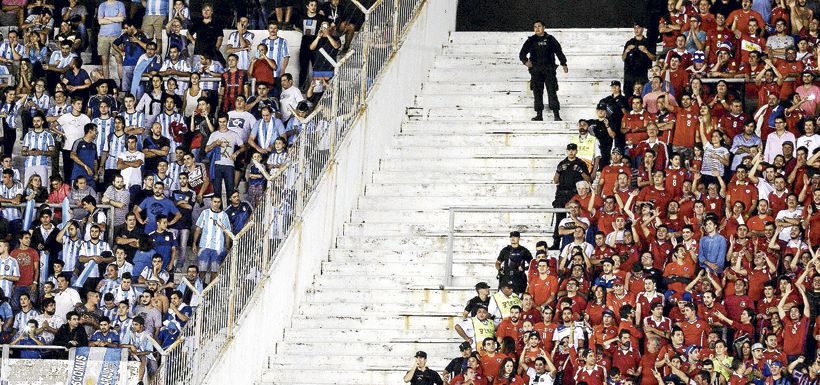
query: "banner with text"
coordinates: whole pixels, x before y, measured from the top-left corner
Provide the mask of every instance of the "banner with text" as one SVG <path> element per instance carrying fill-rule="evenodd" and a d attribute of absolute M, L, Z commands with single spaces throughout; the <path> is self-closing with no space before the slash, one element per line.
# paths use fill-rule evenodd
<path fill-rule="evenodd" d="M 125 368 L 127 361 L 127 349 L 95 347 L 79 347 L 71 350 L 70 355 L 71 364 L 70 371 L 69 385 L 85 385 L 89 384 L 102 385 L 117 385 L 120 374 L 121 367 Z"/>

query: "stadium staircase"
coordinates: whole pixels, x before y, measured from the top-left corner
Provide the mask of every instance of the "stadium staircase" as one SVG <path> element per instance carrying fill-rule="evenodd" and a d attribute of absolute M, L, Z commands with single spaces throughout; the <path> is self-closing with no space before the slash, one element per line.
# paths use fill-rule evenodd
<path fill-rule="evenodd" d="M 413 106 L 407 107 L 407 115 L 390 151 L 385 155 L 345 225 L 306 298 L 293 317 L 262 376 L 261 384 L 400 384 L 416 350 L 428 352 L 430 367 L 440 372 L 450 359 L 458 355 L 458 338 L 453 329 L 463 305 L 474 293 L 473 287 L 478 280 L 497 285 L 493 263 L 512 228 L 523 232 L 522 243 L 533 251 L 535 241 L 551 234 L 551 216 L 541 213 L 461 213 L 457 217 L 452 284 L 442 288 L 447 246 L 449 206 L 550 206 L 555 190 L 552 178 L 556 164 L 565 156 L 565 147 L 580 118 L 594 118 L 596 101 L 608 94 L 610 81 L 622 77 L 621 47 L 631 36 L 630 30 L 553 30 L 569 59 L 570 74 L 558 73 L 563 122 L 553 122 L 551 112 L 545 111 L 545 122 L 530 122 L 532 97 L 528 89 L 529 74 L 516 57 L 527 33 L 454 33 L 438 58 Z"/>

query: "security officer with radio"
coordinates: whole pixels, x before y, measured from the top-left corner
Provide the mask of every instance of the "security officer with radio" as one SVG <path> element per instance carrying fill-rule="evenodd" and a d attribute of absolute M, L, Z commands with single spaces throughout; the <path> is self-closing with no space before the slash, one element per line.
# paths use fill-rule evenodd
<path fill-rule="evenodd" d="M 544 87 L 547 91 L 549 108 L 553 111 L 555 121 L 562 121 L 559 113 L 560 105 L 557 95 L 558 88 L 555 59 L 557 56 L 564 73 L 568 73 L 567 61 L 560 44 L 553 36 L 546 33 L 544 29 L 544 23 L 539 20 L 534 22 L 534 30 L 535 34 L 529 37 L 524 44 L 519 54 L 519 59 L 529 70 L 531 77 L 530 86 L 534 96 L 534 107 L 536 114 L 532 121 L 543 121 L 542 112 L 544 108 L 543 99 Z"/>

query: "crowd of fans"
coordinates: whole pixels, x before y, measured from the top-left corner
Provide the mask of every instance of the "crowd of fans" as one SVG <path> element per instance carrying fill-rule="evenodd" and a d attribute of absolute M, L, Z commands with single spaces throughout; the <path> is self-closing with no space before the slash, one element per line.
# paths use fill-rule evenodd
<path fill-rule="evenodd" d="M 623 46 L 624 80 L 611 82 L 611 94 L 600 100 L 594 119 L 581 119 L 554 177 L 557 189 L 553 206 L 569 210 L 557 216 L 553 241 L 535 240 L 535 255 L 519 243 L 521 234 L 513 231 L 497 262 L 499 290 L 493 294 L 485 281 L 476 285 L 477 296 L 466 305 L 462 321 L 455 326 L 462 351 L 441 374 L 449 384 L 678 385 L 820 385 L 820 196 L 820 136 L 817 132 L 820 89 L 816 84 L 820 54 L 820 14 L 816 14 L 816 3 L 805 0 L 671 0 L 648 2 L 648 19 L 634 23 L 634 37 Z M 427 353 L 419 351 L 404 380 L 416 384 L 443 383 L 439 374 L 426 366 Z"/>
<path fill-rule="evenodd" d="M 294 0 L 273 2 L 269 22 L 260 22 L 260 8 L 253 9 L 253 15 L 236 14 L 234 24 L 224 26 L 209 3 L 189 10 L 187 1 L 147 0 L 124 3 L 118 0 L 18 0 L 3 2 L 4 17 L 16 16 L 5 37 L 0 36 L 0 76 L 3 80 L 0 101 L 3 147 L 0 193 L 0 342 L 18 345 L 101 346 L 126 348 L 142 363 L 140 377 L 157 369 L 157 360 L 151 337 L 164 348 L 173 343 L 200 301 L 200 292 L 214 279 L 235 235 L 245 226 L 270 183 L 286 191 L 293 188 L 293 159 L 304 119 L 333 75 L 333 67 L 319 49 L 332 56 L 349 48 L 352 37 L 362 21 L 362 13 L 348 0 Z M 296 29 L 301 35 L 299 56 L 290 67 L 289 42 L 279 35 L 279 29 Z M 26 358 L 65 356 L 64 352 L 16 348 L 14 355 Z M 264 30 L 265 38 L 256 46 L 250 25 Z M 286 69 L 298 66 L 297 80 Z M 224 39 L 224 29 L 237 28 Z"/>

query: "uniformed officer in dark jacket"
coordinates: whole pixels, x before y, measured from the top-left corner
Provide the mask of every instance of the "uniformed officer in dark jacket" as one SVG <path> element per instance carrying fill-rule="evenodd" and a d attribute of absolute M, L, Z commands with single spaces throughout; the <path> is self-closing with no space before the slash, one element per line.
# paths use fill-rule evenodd
<path fill-rule="evenodd" d="M 590 172 L 585 162 L 576 157 L 577 151 L 577 145 L 573 143 L 567 144 L 567 157 L 559 163 L 553 181 L 557 186 L 556 195 L 553 204 L 553 208 L 564 208 L 574 195 L 577 194 L 576 183 L 583 180 L 589 182 L 590 180 Z M 566 217 L 566 213 L 556 213 L 553 240 L 555 241 L 550 249 L 557 250 L 560 246 L 560 238 L 558 231 L 560 221 Z"/>
<path fill-rule="evenodd" d="M 519 244 L 520 238 L 520 234 L 517 230 L 510 233 L 510 245 L 504 247 L 500 252 L 495 265 L 498 271 L 499 287 L 499 291 L 503 282 L 513 281 L 513 291 L 518 294 L 524 293 L 527 285 L 527 273 L 532 256 L 531 252 L 525 247 Z"/>
<path fill-rule="evenodd" d="M 554 112 L 554 120 L 558 121 L 562 120 L 559 114 L 560 105 L 557 95 L 558 88 L 555 59 L 557 55 L 564 72 L 568 72 L 566 57 L 562 51 L 561 46 L 555 38 L 544 31 L 544 23 L 537 20 L 534 24 L 535 34 L 529 37 L 524 44 L 519 54 L 519 58 L 529 69 L 531 76 L 531 89 L 534 95 L 534 108 L 537 114 L 532 120 L 537 121 L 543 120 L 542 112 L 544 108 L 543 95 L 545 85 L 547 90 L 549 108 Z"/>
<path fill-rule="evenodd" d="M 443 381 L 438 373 L 426 366 L 427 357 L 427 353 L 423 351 L 418 351 L 415 355 L 413 364 L 404 377 L 404 382 L 413 385 L 443 385 Z"/>

